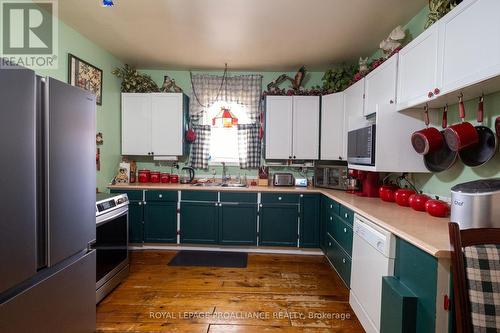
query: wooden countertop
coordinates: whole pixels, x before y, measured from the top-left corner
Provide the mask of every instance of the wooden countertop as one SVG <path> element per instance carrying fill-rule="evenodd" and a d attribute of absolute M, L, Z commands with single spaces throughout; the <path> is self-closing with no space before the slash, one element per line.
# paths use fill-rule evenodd
<path fill-rule="evenodd" d="M 246 188 L 198 187 L 187 184 L 155 184 L 133 183 L 135 184 L 109 185 L 109 189 L 138 190 L 193 190 L 216 191 L 251 192 L 321 193 L 358 213 L 410 243 L 437 258 L 448 258 L 450 254 L 448 227 L 449 218 L 435 218 L 423 212 L 418 212 L 406 207 L 401 207 L 396 204 L 382 201 L 378 198 L 369 198 L 356 196 L 342 191 L 311 187 L 306 188 L 284 187 L 269 187 L 251 186 Z"/>

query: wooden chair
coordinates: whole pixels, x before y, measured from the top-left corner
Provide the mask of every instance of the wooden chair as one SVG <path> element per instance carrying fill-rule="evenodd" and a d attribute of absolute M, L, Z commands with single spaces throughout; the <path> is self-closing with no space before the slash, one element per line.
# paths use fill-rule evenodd
<path fill-rule="evenodd" d="M 487 228 L 460 230 L 458 223 L 449 223 L 450 240 L 452 253 L 451 257 L 453 280 L 456 332 L 461 333 L 484 332 L 500 332 L 500 228 Z"/>

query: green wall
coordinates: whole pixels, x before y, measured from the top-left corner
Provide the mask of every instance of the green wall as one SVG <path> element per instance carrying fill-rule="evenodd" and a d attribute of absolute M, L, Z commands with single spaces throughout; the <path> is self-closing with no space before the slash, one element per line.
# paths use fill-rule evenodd
<path fill-rule="evenodd" d="M 96 172 L 96 177 L 97 185 L 100 191 L 106 190 L 106 186 L 114 176 L 116 172 L 118 164 L 121 158 L 120 153 L 120 80 L 116 79 L 111 73 L 112 68 L 123 65 L 119 60 L 61 21 L 59 21 L 59 65 L 57 70 L 39 70 L 38 74 L 49 76 L 68 83 L 68 52 L 86 61 L 103 70 L 103 101 L 102 106 L 97 106 L 97 131 L 103 133 L 104 140 L 104 144 L 100 146 L 101 152 L 101 170 Z"/>
<path fill-rule="evenodd" d="M 485 178 L 500 177 L 500 153 L 497 153 L 493 159 L 483 166 L 475 168 L 466 167 L 461 161 L 457 161 L 453 167 L 446 171 L 434 174 L 414 174 L 414 179 L 418 188 L 420 188 L 425 192 L 432 193 L 438 195 L 449 197 L 451 187 L 459 183 Z M 500 115 L 500 92 L 486 96 L 484 101 L 485 117 L 484 125 L 493 129 L 495 118 Z M 424 27 L 427 17 L 428 7 L 426 6 L 404 26 L 410 33 L 413 39 L 424 31 Z M 477 107 L 477 99 L 466 103 L 467 119 L 474 124 L 476 124 L 475 120 Z M 457 105 L 452 105 L 449 109 L 449 124 L 459 122 Z"/>

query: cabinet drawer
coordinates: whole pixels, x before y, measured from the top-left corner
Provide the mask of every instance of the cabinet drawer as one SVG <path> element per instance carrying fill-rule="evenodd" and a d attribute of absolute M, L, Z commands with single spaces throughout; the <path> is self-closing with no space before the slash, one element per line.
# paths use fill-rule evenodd
<path fill-rule="evenodd" d="M 224 192 L 220 192 L 220 202 L 227 202 L 248 203 L 257 203 L 257 193 L 244 193 Z"/>
<path fill-rule="evenodd" d="M 142 201 L 143 199 L 143 190 L 127 190 L 115 189 L 111 189 L 110 193 L 112 193 L 123 194 L 121 193 L 127 194 L 129 201 Z"/>
<path fill-rule="evenodd" d="M 328 214 L 327 216 L 326 225 L 326 230 L 329 235 L 330 236 L 334 238 L 338 237 L 337 236 L 336 224 L 338 223 L 337 219 L 332 214 Z"/>
<path fill-rule="evenodd" d="M 335 235 L 334 237 L 346 253 L 350 256 L 352 255 L 353 237 L 353 230 L 349 225 L 345 223 L 340 220 L 337 220 L 335 224 L 335 232 L 334 230 Z"/>
<path fill-rule="evenodd" d="M 218 200 L 218 192 L 216 191 L 182 191 L 181 196 L 181 201 L 206 201 L 217 202 Z"/>
<path fill-rule="evenodd" d="M 325 243 L 326 251 L 326 255 L 333 266 L 335 266 L 335 262 L 334 264 L 335 258 L 335 246 L 336 242 L 334 240 L 331 236 L 327 234 L 326 237 Z"/>
<path fill-rule="evenodd" d="M 154 190 L 156 191 L 146 191 L 145 194 L 146 201 L 152 201 L 171 202 L 177 202 L 178 192 L 176 191 L 158 191 Z"/>
<path fill-rule="evenodd" d="M 336 256 L 334 264 L 337 271 L 340 276 L 344 282 L 347 286 L 348 287 L 350 287 L 351 269 L 352 261 L 351 263 L 351 258 L 342 250 L 338 244 L 336 244 L 335 250 L 335 254 Z"/>
<path fill-rule="evenodd" d="M 277 193 L 262 193 L 262 203 L 272 203 L 277 204 L 275 203 L 292 204 L 299 204 L 300 197 L 299 194 Z"/>
<path fill-rule="evenodd" d="M 353 211 L 348 208 L 344 206 L 340 205 L 340 217 L 351 226 L 353 225 L 354 213 Z"/>
<path fill-rule="evenodd" d="M 340 208 L 340 204 L 337 202 L 329 198 L 326 198 L 326 209 L 328 213 L 332 214 L 339 215 Z"/>

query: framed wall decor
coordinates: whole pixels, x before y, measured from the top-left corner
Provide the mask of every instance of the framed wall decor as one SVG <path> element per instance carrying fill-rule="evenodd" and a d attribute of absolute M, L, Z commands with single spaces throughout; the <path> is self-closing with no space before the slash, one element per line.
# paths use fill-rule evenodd
<path fill-rule="evenodd" d="M 80 87 L 93 93 L 96 95 L 96 99 L 97 105 L 102 105 L 102 94 L 103 74 L 102 70 L 79 58 L 69 53 L 68 61 L 68 65 L 69 69 L 68 76 L 69 83 L 74 86 Z"/>

